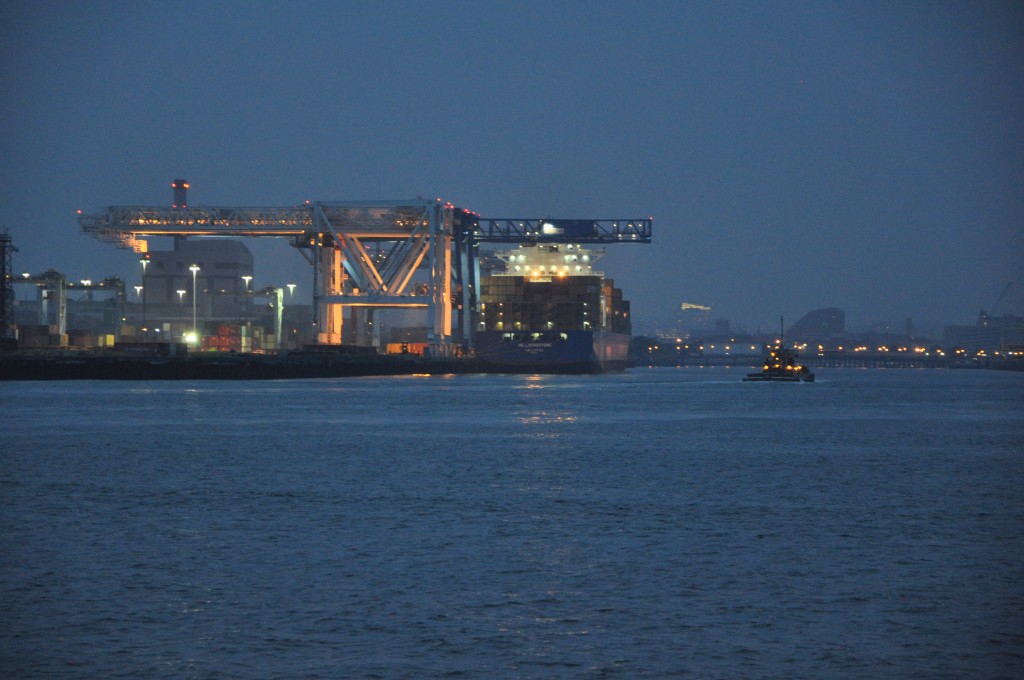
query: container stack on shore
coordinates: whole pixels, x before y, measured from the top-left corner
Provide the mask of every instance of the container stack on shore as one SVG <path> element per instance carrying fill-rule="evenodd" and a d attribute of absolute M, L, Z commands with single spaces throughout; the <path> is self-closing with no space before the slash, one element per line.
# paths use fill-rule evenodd
<path fill-rule="evenodd" d="M 221 325 L 217 327 L 215 334 L 202 336 L 201 345 L 203 351 L 244 352 L 249 352 L 254 349 L 249 326 L 234 324 L 232 325 Z"/>
<path fill-rule="evenodd" d="M 59 333 L 58 325 L 21 325 L 19 329 L 19 339 L 18 344 L 19 348 L 26 349 L 65 348 L 70 344 L 69 333 Z"/>

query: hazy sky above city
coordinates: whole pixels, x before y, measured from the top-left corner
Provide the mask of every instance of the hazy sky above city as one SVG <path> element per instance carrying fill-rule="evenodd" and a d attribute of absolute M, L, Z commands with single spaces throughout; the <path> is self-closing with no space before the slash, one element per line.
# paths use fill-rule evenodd
<path fill-rule="evenodd" d="M 997 311 L 1024 314 L 1024 4 L 1017 2 L 469 2 L 5 2 L 0 9 L 0 72 L 5 100 L 0 108 L 0 222 L 15 238 L 15 271 L 61 270 L 74 279 L 118 275 L 136 284 L 141 274 L 136 255 L 81 235 L 74 214 L 113 205 L 169 205 L 174 177 L 191 181 L 190 205 L 293 205 L 303 201 L 440 197 L 488 217 L 655 218 L 653 245 L 610 247 L 602 266 L 632 301 L 637 332 L 674 317 L 681 301 L 711 304 L 715 315 L 753 331 L 825 306 L 845 309 L 851 328 L 882 320 L 901 327 L 907 317 L 941 332 L 945 322 L 970 323 L 1014 281 Z M 256 285 L 296 281 L 310 293 L 312 273 L 304 259 L 283 240 L 249 241 L 257 257 Z"/>

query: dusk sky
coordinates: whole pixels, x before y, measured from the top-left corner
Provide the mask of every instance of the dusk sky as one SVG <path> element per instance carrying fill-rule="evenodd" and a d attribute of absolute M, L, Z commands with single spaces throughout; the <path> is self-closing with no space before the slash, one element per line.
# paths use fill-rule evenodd
<path fill-rule="evenodd" d="M 141 277 L 136 255 L 81 235 L 74 214 L 113 205 L 169 205 L 174 177 L 191 181 L 190 205 L 292 205 L 305 201 L 440 197 L 488 217 L 655 218 L 653 244 L 612 246 L 601 267 L 632 300 L 636 333 L 674 317 L 682 300 L 713 305 L 715 315 L 749 330 L 774 328 L 780 313 L 793 320 L 819 307 L 840 307 L 853 330 L 881 321 L 901 328 L 909 316 L 919 328 L 939 333 L 944 323 L 971 323 L 1013 281 L 997 312 L 1024 314 L 1024 4 L 1017 2 L 472 2 L 4 2 L 0 8 L 0 74 L 4 91 L 0 117 L 0 223 L 13 234 L 15 271 L 58 269 L 74 279 L 119 275 L 133 285 Z M 296 282 L 310 294 L 312 269 L 284 240 L 248 240 L 257 257 L 256 285 Z"/>

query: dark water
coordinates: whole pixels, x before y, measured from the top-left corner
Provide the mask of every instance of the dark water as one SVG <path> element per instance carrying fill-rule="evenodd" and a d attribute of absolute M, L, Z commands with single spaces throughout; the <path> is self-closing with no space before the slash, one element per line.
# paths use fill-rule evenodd
<path fill-rule="evenodd" d="M 413 377 L 282 382 L 129 383 L 125 382 L 0 383 L 0 618 L 0 677 L 388 678 L 881 677 L 973 678 L 1024 677 L 1024 375 L 981 371 L 825 370 L 816 384 L 743 384 L 738 369 L 646 369 L 599 377 L 507 376 Z"/>

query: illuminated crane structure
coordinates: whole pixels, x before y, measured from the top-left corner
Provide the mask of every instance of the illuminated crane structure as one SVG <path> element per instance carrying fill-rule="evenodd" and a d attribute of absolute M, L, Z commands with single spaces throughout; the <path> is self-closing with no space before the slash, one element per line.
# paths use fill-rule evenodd
<path fill-rule="evenodd" d="M 454 327 L 461 341 L 471 346 L 479 276 L 478 247 L 480 242 L 648 243 L 651 239 L 652 219 L 606 220 L 484 219 L 469 211 L 438 200 L 417 199 L 389 201 L 311 202 L 291 207 L 192 207 L 176 193 L 175 207 L 112 206 L 96 213 L 78 215 L 81 230 L 100 240 L 139 252 L 147 252 L 146 236 L 286 237 L 313 266 L 314 321 L 318 344 L 340 345 L 344 307 L 366 310 L 394 307 L 425 308 L 431 325 L 427 336 L 435 352 L 446 354 L 453 351 L 453 312 L 458 318 Z M 429 275 L 425 286 L 410 286 L 414 273 L 425 268 Z"/>

